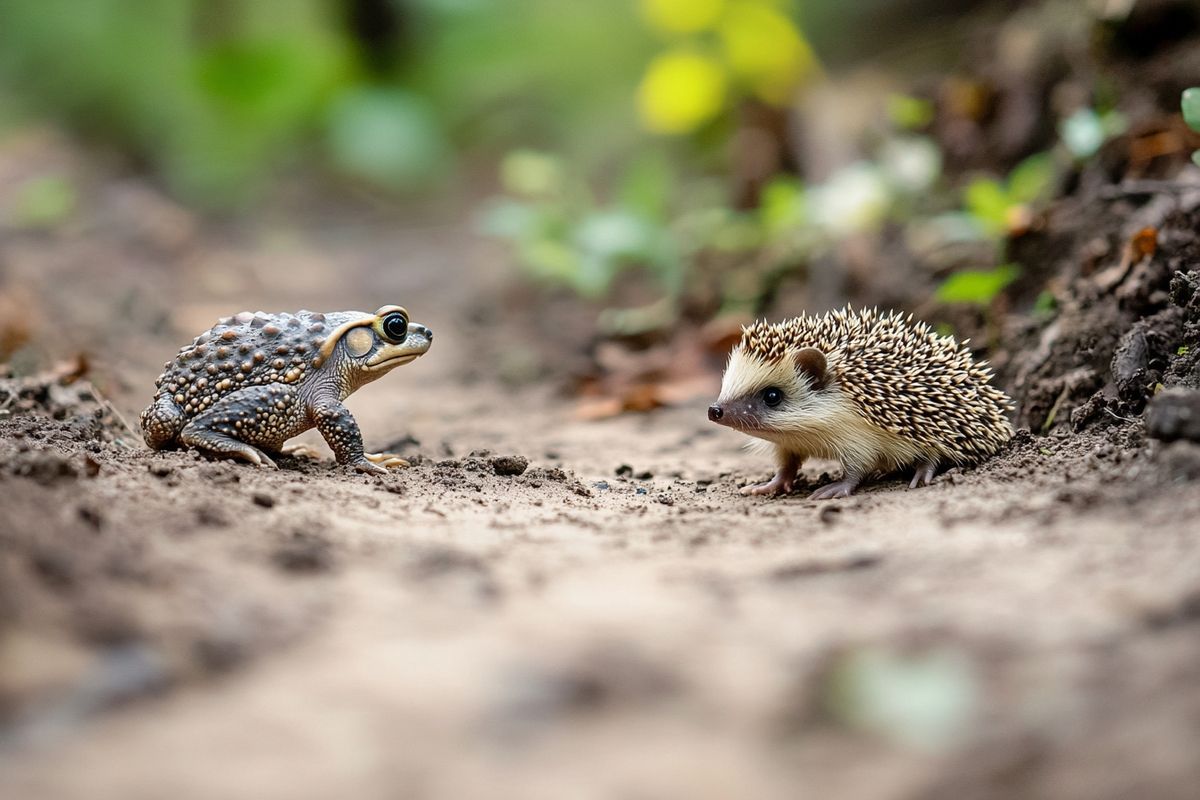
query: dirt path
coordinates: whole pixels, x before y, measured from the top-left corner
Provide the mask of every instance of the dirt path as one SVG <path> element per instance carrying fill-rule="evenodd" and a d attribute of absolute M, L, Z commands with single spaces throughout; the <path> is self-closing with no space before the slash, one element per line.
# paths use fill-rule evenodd
<path fill-rule="evenodd" d="M 431 354 L 350 398 L 370 445 L 395 445 L 414 456 L 414 467 L 377 480 L 327 463 L 286 462 L 278 473 L 140 448 L 111 416 L 92 422 L 76 388 L 49 391 L 33 411 L 0 417 L 0 609 L 6 632 L 0 680 L 0 796 L 13 797 L 873 797 L 1190 797 L 1200 777 L 1200 563 L 1196 447 L 1147 444 L 1137 422 L 1076 436 L 1021 438 L 1001 458 L 914 492 L 890 481 L 842 502 L 741 498 L 736 487 L 766 475 L 769 466 L 703 417 L 705 399 L 648 414 L 584 423 L 549 389 L 507 387 L 478 366 L 480 326 L 463 324 L 460 281 L 478 248 L 454 228 L 381 235 L 372 250 L 340 245 L 337 233 L 230 239 L 227 250 L 192 244 L 160 256 L 102 233 L 6 243 L 8 276 L 57 313 L 37 322 L 35 340 L 60 357 L 88 341 L 96 379 L 131 420 L 179 333 L 240 308 L 370 307 L 399 300 L 438 334 Z M 82 320 L 55 339 L 60 319 Z"/>

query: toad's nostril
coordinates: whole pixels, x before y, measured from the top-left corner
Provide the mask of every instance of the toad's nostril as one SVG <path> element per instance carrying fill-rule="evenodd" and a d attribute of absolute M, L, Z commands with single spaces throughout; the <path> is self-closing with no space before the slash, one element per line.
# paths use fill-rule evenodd
<path fill-rule="evenodd" d="M 708 417 L 710 421 L 719 421 L 723 416 L 723 409 L 718 405 L 713 404 L 708 408 Z"/>

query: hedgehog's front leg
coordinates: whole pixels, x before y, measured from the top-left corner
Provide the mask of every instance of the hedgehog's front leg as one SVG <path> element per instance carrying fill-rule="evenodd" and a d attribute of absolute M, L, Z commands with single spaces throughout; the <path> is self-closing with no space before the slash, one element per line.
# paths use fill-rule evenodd
<path fill-rule="evenodd" d="M 797 472 L 803 462 L 803 456 L 777 447 L 776 455 L 778 464 L 777 471 L 770 481 L 758 484 L 752 484 L 741 488 L 740 493 L 747 496 L 762 495 L 776 495 L 787 494 L 792 491 L 795 481 Z"/>
<path fill-rule="evenodd" d="M 836 499 L 850 496 L 861 483 L 868 473 L 866 469 L 856 466 L 843 464 L 844 476 L 842 480 L 830 483 L 818 489 L 809 496 L 810 500 Z"/>

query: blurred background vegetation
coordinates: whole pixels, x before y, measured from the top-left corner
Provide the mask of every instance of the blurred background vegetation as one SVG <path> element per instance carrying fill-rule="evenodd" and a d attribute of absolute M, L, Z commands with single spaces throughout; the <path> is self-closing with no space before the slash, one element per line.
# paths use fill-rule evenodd
<path fill-rule="evenodd" d="M 1131 123 L 1125 107 L 1139 107 L 1095 62 L 1096 52 L 1122 47 L 1122 27 L 1141 5 L 1185 8 L 1175 36 L 1198 24 L 1183 3 L 1100 0 L 943 4 L 926 0 L 576 0 L 0 0 L 0 127 L 11 130 L 50 118 L 84 139 L 125 155 L 181 200 L 201 209 L 245 211 L 282 176 L 298 173 L 421 202 L 437 198 L 477 209 L 479 229 L 507 243 L 513 259 L 531 279 L 613 307 L 600 321 L 611 331 L 631 333 L 727 311 L 761 313 L 789 275 L 809 281 L 820 306 L 854 294 L 855 263 L 874 262 L 882 272 L 904 252 L 892 282 L 908 282 L 914 262 L 937 302 L 986 310 L 1023 272 L 1006 243 L 1033 225 L 1042 203 L 1069 184 Z M 16 215 L 20 224 L 43 224 L 71 206 L 71 187 L 52 174 L 29 182 Z M 973 38 L 965 19 L 985 20 L 988 39 Z M 1054 299 L 1034 285 L 1027 301 L 1050 305 Z M 892 301 L 885 279 L 875 301 Z"/>

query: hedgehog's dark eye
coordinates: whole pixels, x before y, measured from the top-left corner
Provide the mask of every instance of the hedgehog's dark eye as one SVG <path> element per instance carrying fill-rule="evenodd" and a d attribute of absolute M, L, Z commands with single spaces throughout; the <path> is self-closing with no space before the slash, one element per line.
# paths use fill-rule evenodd
<path fill-rule="evenodd" d="M 382 331 L 385 337 L 393 344 L 398 344 L 404 341 L 407 336 L 408 328 L 408 320 L 405 315 L 399 312 L 393 312 L 384 317 L 382 324 Z"/>
<path fill-rule="evenodd" d="M 762 395 L 763 402 L 770 407 L 776 407 L 783 401 L 784 395 L 782 391 L 775 387 L 771 387 L 764 390 Z"/>

